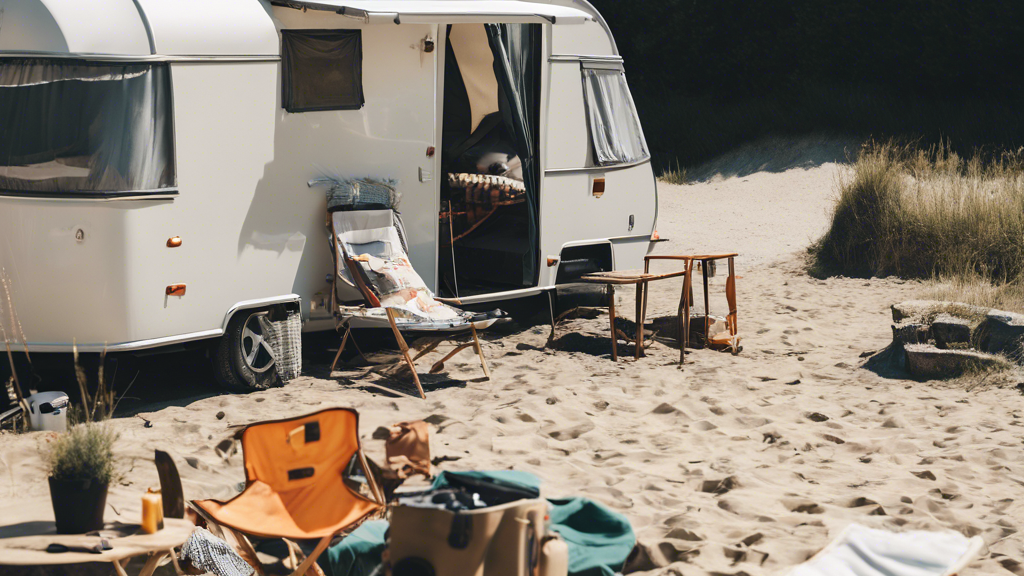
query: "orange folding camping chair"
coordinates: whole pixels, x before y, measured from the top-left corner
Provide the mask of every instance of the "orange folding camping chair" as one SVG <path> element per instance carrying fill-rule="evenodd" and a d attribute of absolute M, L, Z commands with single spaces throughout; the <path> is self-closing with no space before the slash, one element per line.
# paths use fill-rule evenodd
<path fill-rule="evenodd" d="M 315 549 L 293 572 L 292 576 L 305 574 L 327 547 L 334 536 L 382 508 L 385 502 L 383 493 L 370 472 L 360 446 L 358 435 L 358 413 L 351 409 L 331 408 L 301 417 L 252 424 L 243 431 L 241 438 L 246 476 L 246 486 L 242 493 L 228 501 L 204 500 L 193 502 L 204 518 L 226 528 L 240 541 L 250 548 L 246 534 L 259 537 L 298 540 L 320 539 Z M 373 499 L 369 499 L 352 490 L 344 480 L 344 471 L 356 457 L 364 472 Z"/>

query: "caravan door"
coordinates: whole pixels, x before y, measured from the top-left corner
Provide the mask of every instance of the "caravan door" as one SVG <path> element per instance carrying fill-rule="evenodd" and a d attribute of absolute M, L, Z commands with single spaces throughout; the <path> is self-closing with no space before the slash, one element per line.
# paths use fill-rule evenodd
<path fill-rule="evenodd" d="M 326 11 L 297 9 L 274 4 L 274 18 L 283 35 L 326 35 L 328 40 L 338 37 L 339 49 L 325 42 L 328 54 L 344 54 L 340 47 L 345 33 L 358 38 L 360 62 L 357 81 L 362 93 L 362 101 L 346 107 L 344 102 L 308 103 L 309 110 L 286 110 L 287 102 L 281 101 L 275 135 L 275 159 L 267 165 L 262 183 L 267 191 L 265 217 L 279 227 L 302 230 L 307 240 L 294 291 L 312 302 L 308 329 L 334 328 L 329 305 L 332 258 L 324 231 L 324 187 L 308 188 L 306 182 L 318 177 L 396 179 L 401 197 L 399 206 L 408 236 L 410 262 L 429 287 L 436 282 L 437 197 L 435 119 L 436 26 L 431 24 L 377 25 Z M 288 64 L 283 57 L 281 81 L 286 82 Z M 320 44 L 310 41 L 311 52 Z M 295 220 L 284 225 L 280 220 Z"/>

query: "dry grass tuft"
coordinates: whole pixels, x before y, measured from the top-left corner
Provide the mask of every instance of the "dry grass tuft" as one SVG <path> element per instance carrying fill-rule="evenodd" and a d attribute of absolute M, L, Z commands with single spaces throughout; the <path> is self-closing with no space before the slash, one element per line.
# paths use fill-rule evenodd
<path fill-rule="evenodd" d="M 670 184 L 681 185 L 687 184 L 690 182 L 687 169 L 680 166 L 678 159 L 676 159 L 674 168 L 670 166 L 668 169 L 664 170 L 658 178 L 659 180 Z"/>
<path fill-rule="evenodd" d="M 1024 281 L 1018 280 L 1013 282 L 994 284 L 985 279 L 976 277 L 940 279 L 926 285 L 922 298 L 935 300 L 956 301 L 979 306 L 1013 312 L 1024 313 Z"/>
<path fill-rule="evenodd" d="M 816 271 L 859 276 L 888 275 L 923 278 L 939 277 L 959 279 L 964 285 L 979 285 L 978 280 L 1007 286 L 1005 294 L 1009 296 L 1024 273 L 1024 150 L 984 162 L 979 155 L 967 160 L 943 146 L 924 149 L 891 143 L 868 143 L 861 152 L 850 174 L 839 179 L 838 198 L 830 229 L 811 249 Z M 977 288 L 977 297 L 994 295 Z"/>

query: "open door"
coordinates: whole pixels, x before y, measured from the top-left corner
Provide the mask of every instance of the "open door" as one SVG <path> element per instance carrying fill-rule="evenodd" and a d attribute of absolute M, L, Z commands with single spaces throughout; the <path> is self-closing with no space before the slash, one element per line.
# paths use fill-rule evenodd
<path fill-rule="evenodd" d="M 539 261 L 537 140 L 539 112 L 542 25 L 538 24 L 465 24 L 448 25 L 445 57 L 441 171 L 441 207 L 438 248 L 439 294 L 460 297 L 528 288 L 537 285 Z"/>

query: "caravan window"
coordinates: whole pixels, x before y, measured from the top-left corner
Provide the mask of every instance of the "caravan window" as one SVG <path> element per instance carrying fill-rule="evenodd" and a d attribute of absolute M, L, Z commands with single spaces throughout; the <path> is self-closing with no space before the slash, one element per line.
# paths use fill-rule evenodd
<path fill-rule="evenodd" d="M 633 163 L 649 158 L 649 153 L 624 74 L 618 64 L 592 63 L 584 62 L 582 71 L 589 127 L 595 163 L 600 166 Z"/>
<path fill-rule="evenodd" d="M 361 75 L 362 65 L 361 32 L 357 30 L 282 30 L 283 91 L 282 106 L 290 112 L 299 112 L 329 110 L 358 110 L 364 105 Z"/>
<path fill-rule="evenodd" d="M 143 193 L 171 189 L 176 186 L 169 70 L 166 64 L 93 64 L 84 62 L 37 59 L 6 59 L 0 61 L 0 194 L 49 195 Z"/>

